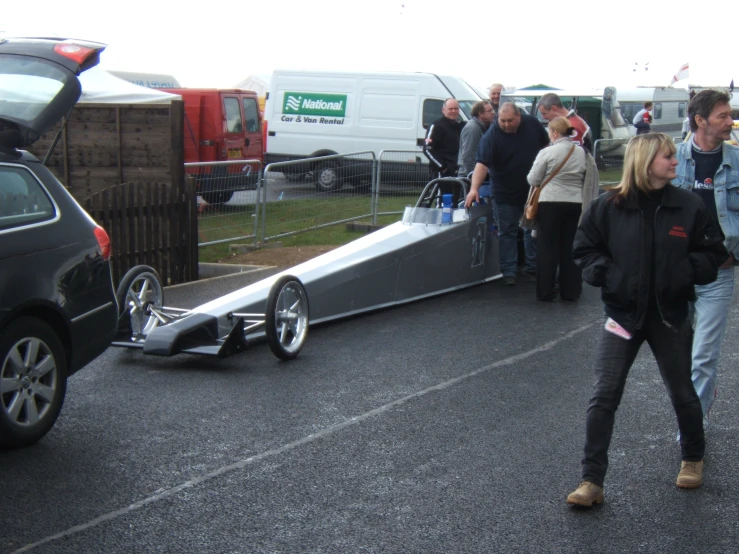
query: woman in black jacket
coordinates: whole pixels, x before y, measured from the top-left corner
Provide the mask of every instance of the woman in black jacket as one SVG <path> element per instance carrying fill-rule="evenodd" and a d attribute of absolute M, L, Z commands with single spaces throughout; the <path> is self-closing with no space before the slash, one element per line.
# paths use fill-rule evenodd
<path fill-rule="evenodd" d="M 582 465 L 583 482 L 567 499 L 567 503 L 585 506 L 604 502 L 603 485 L 608 463 L 607 453 L 611 438 L 615 414 L 622 396 L 628 372 L 643 342 L 649 343 L 676 413 L 681 437 L 682 462 L 676 483 L 680 488 L 695 488 L 702 484 L 704 441 L 701 406 L 691 381 L 691 356 L 692 330 L 688 320 L 688 303 L 695 298 L 693 286 L 716 280 L 718 266 L 728 257 L 719 231 L 697 194 L 671 186 L 670 180 L 676 176 L 675 147 L 671 138 L 658 132 L 633 137 L 626 148 L 623 176 L 619 185 L 591 203 L 576 233 L 573 254 L 575 262 L 582 268 L 584 281 L 601 289 L 607 320 L 601 335 L 595 370 L 596 382 L 586 417 L 586 440 Z"/>

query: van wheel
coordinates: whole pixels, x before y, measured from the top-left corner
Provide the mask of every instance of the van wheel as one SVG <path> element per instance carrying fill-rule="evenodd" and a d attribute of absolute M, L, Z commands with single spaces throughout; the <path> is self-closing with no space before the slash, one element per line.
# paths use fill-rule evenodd
<path fill-rule="evenodd" d="M 317 167 L 314 172 L 316 188 L 320 192 L 329 192 L 339 190 L 343 184 L 340 174 L 340 170 L 338 162 L 334 160 L 324 162 Z"/>
<path fill-rule="evenodd" d="M 215 190 L 217 191 L 204 191 L 199 194 L 208 204 L 223 204 L 231 200 L 234 191 Z"/>

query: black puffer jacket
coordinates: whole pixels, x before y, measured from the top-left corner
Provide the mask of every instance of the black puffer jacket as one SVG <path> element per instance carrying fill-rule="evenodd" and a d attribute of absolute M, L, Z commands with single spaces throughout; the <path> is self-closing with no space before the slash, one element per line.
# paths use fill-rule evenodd
<path fill-rule="evenodd" d="M 688 302 L 695 299 L 694 286 L 711 283 L 717 278 L 718 267 L 729 257 L 718 229 L 700 198 L 696 195 L 668 184 L 663 192 L 661 204 L 656 211 L 653 230 L 645 229 L 645 219 L 636 199 L 616 203 L 616 192 L 605 193 L 591 203 L 582 220 L 575 236 L 573 254 L 574 261 L 583 271 L 583 279 L 592 286 L 600 287 L 606 313 L 630 332 L 640 328 L 647 310 L 649 299 L 652 230 L 654 234 L 654 283 L 657 305 L 664 323 L 675 326 L 687 317 Z"/>

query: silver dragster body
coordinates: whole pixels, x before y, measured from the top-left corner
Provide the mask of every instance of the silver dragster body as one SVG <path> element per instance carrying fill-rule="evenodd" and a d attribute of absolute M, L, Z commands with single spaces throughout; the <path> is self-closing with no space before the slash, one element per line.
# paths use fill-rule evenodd
<path fill-rule="evenodd" d="M 490 201 L 464 209 L 445 210 L 439 206 L 440 186 L 458 187 L 457 198 L 462 199 L 466 193 L 467 181 L 463 179 L 438 179 L 427 184 L 415 207 L 407 207 L 401 220 L 318 257 L 187 311 L 161 307 L 133 291 L 133 302 L 127 302 L 123 290 L 124 306 L 140 311 L 130 314 L 133 332 L 126 327 L 126 337 L 115 345 L 140 348 L 147 354 L 167 356 L 182 352 L 224 356 L 244 349 L 249 339 L 266 333 L 268 340 L 281 341 L 275 354 L 284 359 L 294 357 L 294 341 L 299 340 L 298 350 L 302 345 L 308 324 L 314 324 L 414 301 L 483 283 L 500 277 L 497 235 Z"/>

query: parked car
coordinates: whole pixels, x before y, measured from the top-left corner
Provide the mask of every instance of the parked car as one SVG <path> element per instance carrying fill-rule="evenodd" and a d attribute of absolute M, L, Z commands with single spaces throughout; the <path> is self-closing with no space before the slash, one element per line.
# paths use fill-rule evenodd
<path fill-rule="evenodd" d="M 77 101 L 82 90 L 77 75 L 98 63 L 103 44 L 53 39 L 8 39 L 0 39 L 0 447 L 16 447 L 34 444 L 51 429 L 61 410 L 65 395 L 67 378 L 103 352 L 112 342 L 117 328 L 118 308 L 109 265 L 110 241 L 108 236 L 77 203 L 39 159 L 24 151 L 64 117 Z"/>

